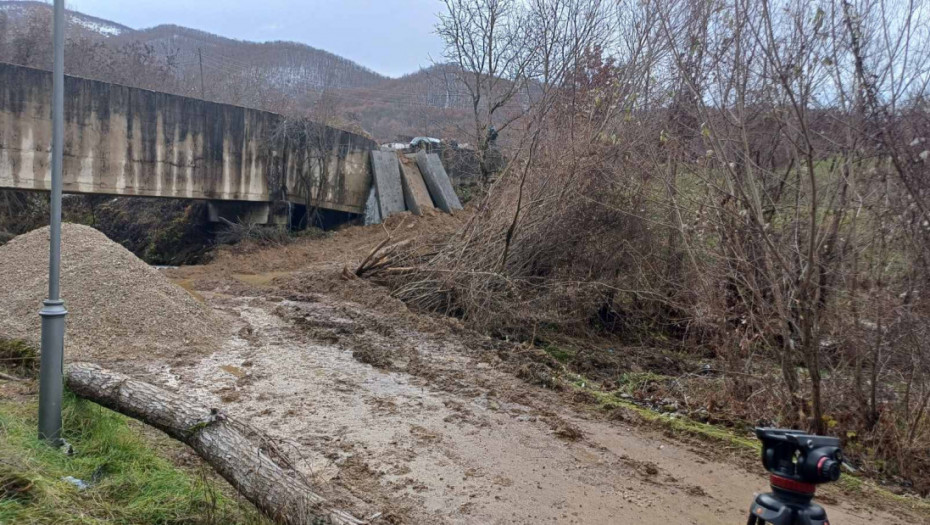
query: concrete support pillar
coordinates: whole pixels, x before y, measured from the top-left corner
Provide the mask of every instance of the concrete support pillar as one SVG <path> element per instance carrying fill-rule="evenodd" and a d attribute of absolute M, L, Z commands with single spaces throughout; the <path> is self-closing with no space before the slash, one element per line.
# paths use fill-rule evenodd
<path fill-rule="evenodd" d="M 210 222 L 221 222 L 225 221 L 253 224 L 264 224 L 287 225 L 288 221 L 287 212 L 287 206 L 281 206 L 282 210 L 272 210 L 271 203 L 257 202 L 215 201 L 208 201 L 208 217 Z"/>

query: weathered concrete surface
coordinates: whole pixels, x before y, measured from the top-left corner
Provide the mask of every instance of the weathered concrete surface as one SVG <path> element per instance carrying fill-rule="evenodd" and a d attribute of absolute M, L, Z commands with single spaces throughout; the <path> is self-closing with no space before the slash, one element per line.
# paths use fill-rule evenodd
<path fill-rule="evenodd" d="M 461 210 L 462 206 L 456 194 L 437 154 L 429 154 L 421 151 L 416 154 L 417 164 L 431 196 L 437 207 L 448 213 L 452 213 L 455 210 Z"/>
<path fill-rule="evenodd" d="M 402 155 L 398 157 L 400 163 L 402 184 L 404 196 L 407 208 L 417 215 L 422 215 L 426 209 L 434 208 L 433 202 L 415 160 L 415 155 L 412 154 L 408 155 Z"/>
<path fill-rule="evenodd" d="M 271 187 L 281 188 L 278 173 L 284 173 L 284 188 L 287 200 L 300 204 L 308 204 L 322 208 L 359 214 L 363 213 L 373 180 L 371 176 L 369 151 L 377 146 L 374 141 L 353 133 L 313 123 L 305 123 L 303 136 L 290 138 L 272 148 L 275 152 L 273 161 L 276 167 L 270 170 Z M 312 202 L 307 203 L 305 188 L 309 184 Z M 324 154 L 320 152 L 321 148 L 326 150 L 324 163 Z M 320 183 L 323 176 L 322 192 Z"/>
<path fill-rule="evenodd" d="M 379 224 L 383 222 L 379 205 L 376 185 L 373 184 L 370 189 L 363 217 L 363 221 L 365 225 Z"/>
<path fill-rule="evenodd" d="M 399 165 L 396 154 L 392 152 L 385 152 L 373 150 L 371 154 L 371 164 L 374 181 L 377 191 L 377 197 L 380 209 L 381 218 L 386 218 L 392 214 L 401 212 L 406 210 Z"/>
<path fill-rule="evenodd" d="M 73 77 L 65 77 L 65 144 L 62 187 L 65 192 L 237 201 L 268 202 L 282 197 L 304 205 L 303 199 L 296 190 L 300 179 L 326 177 L 321 192 L 314 186 L 314 204 L 329 209 L 362 214 L 371 182 L 368 152 L 376 146 L 373 141 L 354 134 L 330 128 L 328 173 L 321 174 L 320 152 L 298 145 L 268 148 L 270 135 L 283 118 L 273 113 Z M 0 63 L 0 187 L 28 190 L 49 190 L 50 184 L 51 103 L 52 78 L 50 72 Z"/>

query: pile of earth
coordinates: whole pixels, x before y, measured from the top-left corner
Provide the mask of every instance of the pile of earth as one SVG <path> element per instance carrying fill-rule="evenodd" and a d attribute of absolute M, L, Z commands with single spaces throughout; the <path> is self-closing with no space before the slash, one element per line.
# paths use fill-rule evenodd
<path fill-rule="evenodd" d="M 142 356 L 150 357 L 181 358 L 212 351 L 219 345 L 221 323 L 209 308 L 123 247 L 93 228 L 67 223 L 63 225 L 62 246 L 61 294 L 67 309 L 66 360 L 92 360 L 98 362 L 132 361 Z M 49 229 L 45 227 L 17 237 L 0 247 L 0 336 L 25 340 L 38 345 L 40 338 L 40 318 L 38 314 L 43 299 L 47 297 Z"/>

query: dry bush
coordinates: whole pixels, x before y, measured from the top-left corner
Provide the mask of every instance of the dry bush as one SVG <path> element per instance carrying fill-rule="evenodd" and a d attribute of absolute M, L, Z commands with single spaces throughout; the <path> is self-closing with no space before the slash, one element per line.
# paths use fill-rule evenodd
<path fill-rule="evenodd" d="M 233 222 L 223 219 L 223 225 L 219 227 L 216 233 L 216 242 L 220 244 L 236 244 L 246 241 L 250 241 L 261 246 L 267 246 L 272 245 L 281 246 L 292 243 L 293 238 L 287 227 L 283 226 L 248 223 L 240 221 Z"/>
<path fill-rule="evenodd" d="M 521 137 L 507 154 L 512 160 L 491 185 L 470 222 L 452 238 L 425 240 L 396 255 L 377 274 L 393 287 L 396 296 L 419 308 L 460 317 L 473 327 L 504 337 L 535 341 L 540 334 L 613 335 L 637 342 L 673 344 L 684 350 L 713 349 L 718 376 L 681 375 L 645 395 L 668 396 L 702 418 L 730 424 L 774 424 L 838 435 L 864 471 L 895 478 L 925 494 L 930 486 L 921 458 L 930 450 L 930 377 L 926 293 L 930 270 L 930 203 L 927 199 L 927 81 L 913 81 L 930 61 L 930 40 L 909 30 L 925 15 L 909 6 L 911 17 L 883 14 L 894 1 L 826 2 L 818 7 L 787 1 L 772 5 L 733 0 L 720 4 L 665 0 L 645 3 L 618 15 L 619 52 L 612 57 L 598 47 L 587 47 L 570 72 L 544 92 L 519 124 Z M 900 35 L 893 50 L 882 34 Z"/>
<path fill-rule="evenodd" d="M 48 217 L 48 198 L 40 193 L 11 190 L 0 190 L 0 233 L 10 235 L 19 235 L 40 227 L 47 223 Z"/>
<path fill-rule="evenodd" d="M 517 179 L 504 177 L 465 228 L 452 239 L 428 239 L 403 258 L 395 258 L 394 265 L 401 270 L 386 275 L 396 288 L 394 295 L 422 309 L 461 317 L 473 326 L 489 332 L 528 339 L 540 327 L 582 334 L 598 325 L 621 333 L 631 323 L 645 322 L 642 313 L 649 292 L 629 295 L 628 290 L 646 290 L 647 272 L 641 272 L 643 261 L 650 261 L 654 235 L 645 220 L 622 211 L 640 206 L 642 190 L 627 186 L 628 191 L 616 191 L 598 175 L 610 164 L 609 146 L 588 154 L 589 165 L 565 185 L 565 167 L 560 165 L 560 157 L 535 159 L 536 167 L 523 188 L 527 203 L 505 259 L 504 254 L 518 191 Z M 590 195 L 610 196 L 609 202 L 592 202 Z"/>

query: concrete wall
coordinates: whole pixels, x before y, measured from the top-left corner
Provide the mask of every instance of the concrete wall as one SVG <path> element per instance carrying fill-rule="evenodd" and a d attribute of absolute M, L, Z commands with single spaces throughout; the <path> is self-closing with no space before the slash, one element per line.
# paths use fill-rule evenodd
<path fill-rule="evenodd" d="M 296 190 L 304 172 L 319 178 L 319 153 L 297 144 L 271 148 L 269 137 L 282 118 L 273 113 L 67 76 L 65 83 L 65 143 L 63 188 L 65 192 L 236 201 L 268 202 L 281 193 L 284 183 L 290 200 L 303 203 Z M 51 73 L 44 71 L 0 63 L 0 187 L 30 190 L 50 189 Z M 314 193 L 315 204 L 331 209 L 362 214 L 371 182 L 368 153 L 376 144 L 362 136 L 331 129 L 334 140 L 326 143 L 332 147 L 322 197 Z"/>
<path fill-rule="evenodd" d="M 288 138 L 284 145 L 276 144 L 274 161 L 284 168 L 286 189 L 289 201 L 306 205 L 305 183 L 310 185 L 312 205 L 329 209 L 362 214 L 373 182 L 370 167 L 370 151 L 377 146 L 374 141 L 346 131 L 315 125 L 311 126 L 297 126 L 305 132 L 310 128 L 310 135 L 299 133 Z M 321 195 L 319 182 L 323 168 L 327 169 Z M 320 148 L 326 148 L 327 162 L 321 162 Z"/>

